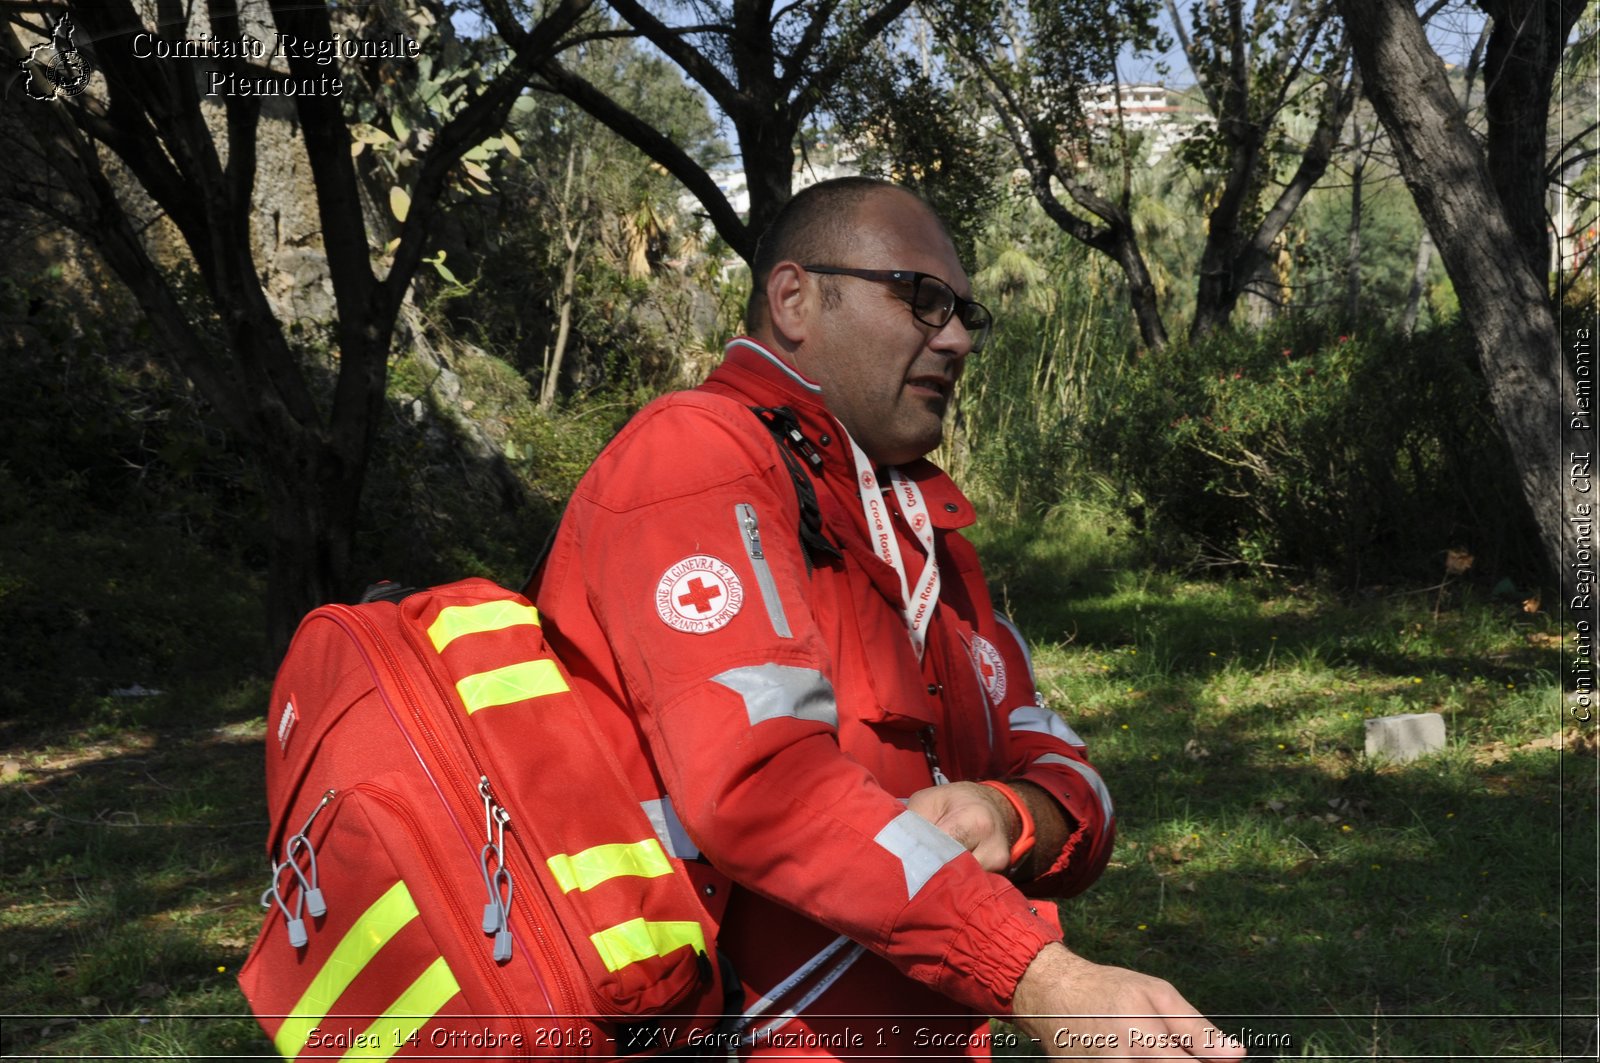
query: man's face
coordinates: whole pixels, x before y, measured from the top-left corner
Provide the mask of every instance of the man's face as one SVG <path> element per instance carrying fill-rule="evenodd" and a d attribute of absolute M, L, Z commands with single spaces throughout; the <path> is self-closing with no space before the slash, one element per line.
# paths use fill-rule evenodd
<path fill-rule="evenodd" d="M 795 356 L 797 369 L 821 385 L 825 404 L 875 464 L 901 464 L 927 454 L 940 443 L 945 412 L 972 340 L 956 314 L 940 329 L 914 318 L 907 301 L 910 286 L 851 277 L 808 274 L 809 283 L 834 285 L 838 298 L 833 306 L 813 303 L 820 318 Z M 887 189 L 862 201 L 853 220 L 853 238 L 839 261 L 806 264 L 920 272 L 941 278 L 963 297 L 971 297 L 969 283 L 953 247 L 927 208 L 914 195 Z"/>

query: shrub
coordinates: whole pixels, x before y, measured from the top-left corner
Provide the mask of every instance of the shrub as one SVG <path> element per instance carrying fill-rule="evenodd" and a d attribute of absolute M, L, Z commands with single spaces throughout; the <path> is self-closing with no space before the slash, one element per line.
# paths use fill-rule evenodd
<path fill-rule="evenodd" d="M 0 474 L 0 626 L 8 632 L 8 667 L 0 684 L 0 721 L 59 728 L 89 724 L 120 724 L 161 710 L 161 699 L 115 696 L 111 691 L 142 688 L 174 692 L 191 683 L 232 684 L 240 671 L 264 660 L 258 581 L 251 570 L 264 564 L 266 549 L 253 475 L 238 447 L 187 387 L 166 372 L 141 320 L 113 301 L 91 313 L 51 275 L 0 281 L 0 334 L 10 343 L 8 387 L 0 399 L 0 423 L 6 424 L 7 448 Z"/>
<path fill-rule="evenodd" d="M 630 397 L 591 396 L 587 402 L 541 411 L 527 380 L 503 359 L 441 333 L 413 343 L 410 351 L 396 361 L 388 386 L 393 417 L 385 421 L 374 448 L 372 473 L 362 500 L 362 520 L 353 574 L 365 582 L 386 577 L 415 587 L 478 574 L 519 588 L 557 521 L 565 501 L 602 446 L 637 407 Z"/>
<path fill-rule="evenodd" d="M 1329 574 L 1343 581 L 1439 577 L 1444 550 L 1464 546 L 1479 557 L 1481 571 L 1530 570 L 1538 564 L 1536 542 L 1504 440 L 1495 426 L 1468 339 L 1460 326 L 1440 327 L 1409 338 L 1393 334 L 1335 335 L 1318 323 L 1297 323 L 1246 335 L 1233 332 L 1140 358 L 1108 395 L 1104 415 L 1087 421 L 1089 451 L 1132 492 L 1151 538 L 1169 559 L 1181 555 L 1207 563 Z"/>

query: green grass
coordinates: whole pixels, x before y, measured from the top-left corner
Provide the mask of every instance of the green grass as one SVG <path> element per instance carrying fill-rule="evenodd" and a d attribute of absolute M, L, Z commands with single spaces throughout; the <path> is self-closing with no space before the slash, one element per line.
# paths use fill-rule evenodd
<path fill-rule="evenodd" d="M 1413 593 L 1391 590 L 1357 600 L 1254 582 L 1197 582 L 1132 568 L 1124 529 L 1089 511 L 1055 513 L 1047 533 L 1003 529 L 986 543 L 1002 596 L 1036 645 L 1035 666 L 1049 700 L 1082 735 L 1118 803 L 1119 845 L 1111 866 L 1091 892 L 1063 907 L 1067 943 L 1091 958 L 1164 976 L 1228 1030 L 1259 1034 L 1253 1055 L 1396 1057 L 1582 1053 L 1594 1027 L 1574 1020 L 1564 1032 L 1553 1014 L 1593 1012 L 1596 762 L 1569 750 L 1558 697 L 1559 645 L 1552 619 L 1463 586 Z M 1439 712 L 1447 719 L 1448 749 L 1405 766 L 1375 763 L 1364 755 L 1365 719 L 1403 712 Z"/>
<path fill-rule="evenodd" d="M 153 729 L 130 727 L 110 736 L 94 726 L 0 753 L 0 823 L 6 855 L 0 877 L 0 965 L 8 990 L 7 1018 L 0 1026 L 0 1050 L 7 1054 L 98 1057 L 257 1054 L 265 1045 L 232 980 L 256 931 L 265 821 L 261 779 L 262 722 L 258 716 L 218 725 L 218 718 L 266 701 L 266 685 L 258 680 L 218 693 L 207 726 Z"/>
<path fill-rule="evenodd" d="M 1037 646 L 1035 662 L 1048 698 L 1087 740 L 1117 802 L 1120 844 L 1100 883 L 1062 908 L 1068 944 L 1092 959 L 1162 975 L 1229 1031 L 1251 1031 L 1256 1056 L 1406 1057 L 1582 1054 L 1590 1028 L 1549 1016 L 1593 1011 L 1596 761 L 1565 746 L 1554 678 L 1559 665 L 1552 621 L 1465 584 L 1419 594 L 1398 587 L 1355 599 L 1258 582 L 1199 582 L 1143 569 L 1124 529 L 1095 510 L 1074 507 L 1032 524 L 994 527 L 983 542 L 998 594 Z M 232 981 L 258 928 L 264 872 L 261 767 L 266 681 L 243 666 L 180 683 L 158 669 L 140 681 L 169 692 L 149 698 L 84 701 L 68 722 L 0 732 L 0 973 L 8 990 L 0 1052 L 18 1056 L 258 1057 L 272 1054 Z M 1365 718 L 1405 711 L 1441 711 L 1449 722 L 1449 749 L 1404 767 L 1371 763 L 1362 752 Z"/>

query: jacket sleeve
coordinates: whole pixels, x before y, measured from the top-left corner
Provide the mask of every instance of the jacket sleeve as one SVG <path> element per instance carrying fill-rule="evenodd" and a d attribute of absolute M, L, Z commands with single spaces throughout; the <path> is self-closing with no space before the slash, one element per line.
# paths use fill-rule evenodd
<path fill-rule="evenodd" d="M 1068 817 L 1069 840 L 1043 875 L 1023 885 L 1025 892 L 1034 896 L 1071 897 L 1088 888 L 1105 869 L 1115 842 L 1114 806 L 1106 785 L 1088 758 L 1086 744 L 1058 714 L 1047 707 L 1037 687 L 1025 638 L 1007 618 L 997 613 L 997 646 L 1009 674 L 1021 677 L 1026 681 L 1008 684 L 1006 700 L 1001 707 L 1007 714 L 1010 777 L 1035 783 L 1053 796 Z"/>
<path fill-rule="evenodd" d="M 907 974 L 977 1011 L 1005 1014 L 1016 982 L 1041 947 L 1061 936 L 1005 878 L 985 872 L 964 848 L 904 806 L 840 749 L 831 660 L 808 604 L 809 579 L 798 539 L 798 504 L 771 440 L 754 417 L 683 403 L 668 406 L 614 443 L 605 474 L 581 487 L 568 514 L 581 547 L 588 605 L 605 633 L 633 715 L 682 824 L 702 853 L 735 882 L 806 914 L 885 957 Z"/>

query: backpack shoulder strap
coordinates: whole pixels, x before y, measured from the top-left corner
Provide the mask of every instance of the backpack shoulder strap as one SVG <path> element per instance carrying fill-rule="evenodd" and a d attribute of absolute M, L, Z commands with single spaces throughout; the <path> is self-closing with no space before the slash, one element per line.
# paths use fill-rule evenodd
<path fill-rule="evenodd" d="M 749 407 L 774 437 L 780 455 L 789 474 L 799 502 L 801 520 L 798 532 L 809 574 L 815 564 L 842 557 L 841 551 L 823 535 L 820 507 L 811 473 L 821 467 L 822 459 L 815 448 L 799 429 L 798 420 L 790 407 Z"/>

